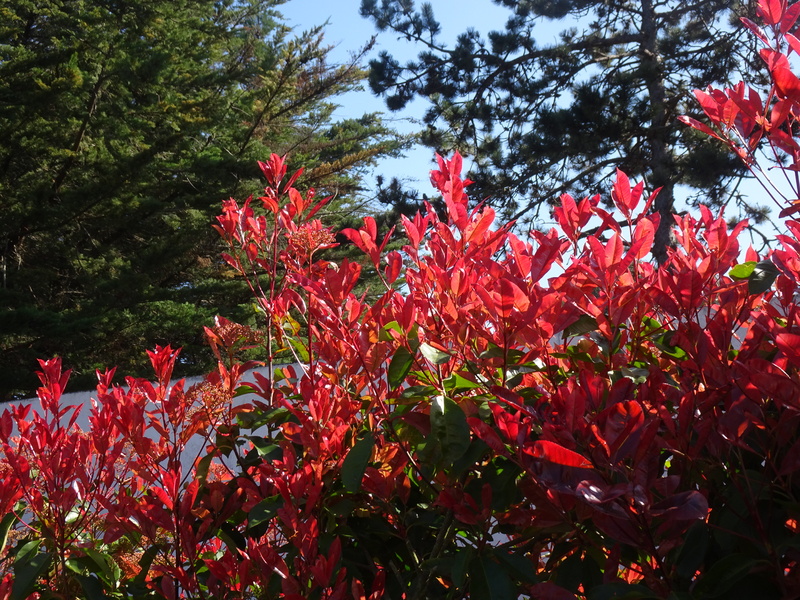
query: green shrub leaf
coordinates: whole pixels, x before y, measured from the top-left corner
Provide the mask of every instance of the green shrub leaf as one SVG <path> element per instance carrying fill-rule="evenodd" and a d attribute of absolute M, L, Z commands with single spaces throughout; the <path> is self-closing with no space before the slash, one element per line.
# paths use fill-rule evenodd
<path fill-rule="evenodd" d="M 363 438 L 358 440 L 350 450 L 344 460 L 342 466 L 341 475 L 344 488 L 348 491 L 354 493 L 358 491 L 361 485 L 364 473 L 371 457 L 375 439 L 370 433 Z"/>

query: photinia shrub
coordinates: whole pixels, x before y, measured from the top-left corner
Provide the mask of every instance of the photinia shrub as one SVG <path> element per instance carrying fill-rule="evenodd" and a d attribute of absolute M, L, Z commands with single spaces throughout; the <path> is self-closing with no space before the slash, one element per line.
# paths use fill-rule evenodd
<path fill-rule="evenodd" d="M 742 223 L 730 230 L 722 217 L 707 210 L 674 218 L 675 246 L 659 268 L 648 259 L 659 216 L 649 212 L 654 196 L 619 172 L 609 194 L 618 214 L 602 210 L 599 197 L 577 200 L 565 195 L 553 213 L 558 227 L 521 238 L 488 207 L 469 204 L 458 154 L 439 163 L 431 178 L 447 209 L 441 218 L 433 208 L 402 222 L 408 245 L 386 253 L 393 232 L 379 236 L 375 219 L 341 233 L 365 255 L 362 262 L 325 260 L 336 238 L 315 216 L 325 202 L 295 189 L 285 161 L 276 155 L 260 165 L 268 183 L 263 197 L 225 202 L 216 227 L 228 246 L 224 261 L 250 284 L 264 326 L 260 332 L 221 318 L 205 332 L 219 360 L 218 369 L 195 386 L 169 380 L 178 352 L 168 347 L 151 352 L 155 381 L 127 379 L 125 388 L 111 384 L 113 372 L 101 373 L 87 431 L 76 426 L 79 409 L 59 402 L 68 378 L 58 359 L 42 362 L 40 408 L 16 407 L 0 415 L 0 598 L 152 598 L 419 599 L 794 598 L 800 596 L 800 323 L 797 299 L 800 276 L 800 221 L 788 220 L 778 247 L 765 256 L 738 244 Z M 771 32 L 786 37 L 798 8 L 761 0 L 760 12 Z M 783 83 L 774 103 L 793 120 L 797 104 Z M 354 295 L 364 268 L 376 272 L 380 288 Z M 791 129 L 764 126 L 764 138 L 777 144 Z M 261 347 L 264 371 L 239 357 Z M 718 138 L 742 119 L 714 121 Z"/>

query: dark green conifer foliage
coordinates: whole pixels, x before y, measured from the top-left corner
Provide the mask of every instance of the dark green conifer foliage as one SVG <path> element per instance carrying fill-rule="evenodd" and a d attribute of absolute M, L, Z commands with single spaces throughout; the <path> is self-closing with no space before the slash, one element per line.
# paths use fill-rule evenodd
<path fill-rule="evenodd" d="M 295 35 L 281 24 L 277 0 L 0 0 L 0 400 L 35 388 L 35 359 L 61 355 L 80 377 L 75 386 L 91 384 L 94 368 L 118 364 L 126 374 L 146 374 L 144 349 L 161 342 L 183 347 L 183 372 L 200 371 L 208 361 L 201 330 L 217 312 L 242 321 L 252 317 L 247 294 L 220 261 L 217 235 L 210 226 L 225 197 L 242 198 L 263 188 L 256 162 L 274 152 L 293 156 L 292 163 L 308 168 L 298 186 L 316 186 L 319 194 L 337 194 L 333 208 L 343 217 L 349 215 L 365 169 L 377 157 L 398 150 L 398 141 L 375 114 L 332 123 L 335 96 L 360 85 L 365 76 L 356 57 L 347 65 L 329 65 L 322 29 Z"/>
<path fill-rule="evenodd" d="M 379 30 L 393 32 L 423 48 L 416 59 L 403 64 L 385 51 L 371 63 L 370 84 L 374 93 L 384 96 L 389 109 L 400 109 L 417 96 L 427 99 L 425 143 L 443 154 L 458 149 L 477 158 L 477 166 L 468 176 L 475 181 L 472 197 L 489 199 L 511 218 L 536 219 L 542 206 L 556 201 L 564 191 L 581 196 L 601 190 L 600 181 L 620 168 L 633 178 L 646 178 L 649 189 L 663 187 L 655 208 L 662 213 L 662 225 L 670 224 L 675 185 L 684 184 L 697 189 L 699 201 L 720 206 L 728 201 L 743 170 L 734 155 L 676 121 L 677 115 L 698 113 L 691 90 L 716 82 L 726 82 L 752 70 L 741 52 L 747 41 L 737 17 L 744 16 L 747 3 L 728 0 L 600 0 L 492 0 L 512 12 L 505 29 L 482 37 L 475 28 L 461 34 L 452 48 L 439 42 L 440 27 L 428 2 L 416 10 L 413 0 L 362 0 L 361 15 L 372 19 Z M 654 247 L 656 258 L 663 259 L 667 230 L 662 226 Z M 480 27 L 480 13 L 475 14 L 476 29 Z M 435 15 L 445 21 L 447 14 Z"/>

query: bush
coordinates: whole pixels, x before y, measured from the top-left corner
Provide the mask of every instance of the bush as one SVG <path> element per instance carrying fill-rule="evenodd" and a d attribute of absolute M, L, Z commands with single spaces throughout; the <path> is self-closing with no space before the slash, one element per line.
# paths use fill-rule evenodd
<path fill-rule="evenodd" d="M 611 195 L 617 215 L 600 208 L 600 198 L 564 198 L 554 212 L 558 227 L 521 240 L 508 225 L 496 226 L 490 206 L 469 207 L 459 156 L 440 161 L 431 178 L 447 204 L 446 222 L 432 208 L 403 223 L 408 243 L 401 251 L 383 252 L 393 233 L 379 239 L 374 219 L 342 233 L 365 253 L 363 264 L 324 260 L 336 238 L 313 217 L 324 202 L 294 190 L 281 157 L 260 164 L 269 184 L 262 198 L 226 202 L 217 228 L 231 248 L 224 258 L 250 285 L 266 325 L 260 333 L 220 318 L 206 333 L 220 365 L 196 387 L 169 383 L 178 352 L 166 346 L 150 353 L 156 381 L 127 379 L 127 388 L 110 385 L 112 372 L 101 374 L 87 432 L 73 426 L 78 409 L 59 405 L 67 377 L 57 359 L 42 362 L 41 409 L 13 408 L 0 416 L 0 515 L 4 555 L 0 598 L 438 598 L 796 598 L 800 593 L 798 529 L 800 521 L 800 314 L 796 300 L 800 275 L 800 222 L 788 220 L 778 248 L 764 257 L 738 246 L 743 222 L 730 231 L 721 215 L 676 216 L 674 245 L 667 263 L 657 268 L 647 259 L 659 218 L 648 211 L 654 198 L 619 171 Z M 761 13 L 781 40 L 796 9 L 762 0 Z M 377 270 L 384 289 L 357 298 L 352 292 L 363 268 Z M 268 374 L 251 373 L 239 355 L 261 346 Z M 800 101 L 790 89 L 773 98 L 790 119 Z M 205 448 L 185 470 L 187 445 L 198 438 Z M 742 120 L 718 121 L 718 138 Z M 275 366 L 287 353 L 297 358 L 295 367 Z"/>

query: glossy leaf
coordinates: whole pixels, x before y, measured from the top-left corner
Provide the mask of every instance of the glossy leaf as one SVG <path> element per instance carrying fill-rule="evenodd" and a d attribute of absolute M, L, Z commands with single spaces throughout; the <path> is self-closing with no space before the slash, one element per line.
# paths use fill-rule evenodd
<path fill-rule="evenodd" d="M 751 294 L 759 294 L 769 290 L 777 277 L 779 272 L 776 266 L 771 261 L 767 260 L 756 264 L 752 272 L 748 278 L 748 289 Z"/>
<path fill-rule="evenodd" d="M 428 344 L 423 342 L 420 346 L 419 349 L 425 358 L 434 364 L 440 365 L 448 362 L 451 358 L 449 354 Z"/>
<path fill-rule="evenodd" d="M 535 458 L 561 465 L 573 467 L 587 468 L 591 468 L 592 464 L 583 456 L 556 443 L 546 440 L 539 440 L 533 443 L 532 447 L 526 449 L 525 451 Z"/>
<path fill-rule="evenodd" d="M 444 461 L 449 464 L 455 463 L 469 448 L 471 437 L 470 429 L 463 411 L 459 405 L 449 398 L 439 395 L 432 399 L 430 407 L 431 437 L 432 442 L 439 445 L 442 451 Z"/>
<path fill-rule="evenodd" d="M 356 442 L 346 456 L 342 464 L 342 484 L 347 491 L 354 493 L 359 490 L 366 468 L 369 463 L 375 443 L 375 441 L 372 435 L 367 435 Z"/>
<path fill-rule="evenodd" d="M 414 358 L 411 352 L 403 346 L 397 348 L 389 365 L 387 373 L 388 381 L 391 389 L 395 389 L 402 384 L 412 367 Z"/>
<path fill-rule="evenodd" d="M 13 524 L 17 521 L 17 517 L 14 512 L 10 512 L 3 516 L 2 520 L 0 520 L 0 554 L 4 551 L 8 538 L 9 532 Z"/>
<path fill-rule="evenodd" d="M 26 543 L 17 550 L 13 565 L 14 577 L 10 600 L 26 600 L 33 592 L 37 581 L 47 569 L 52 559 L 51 554 L 39 551 L 42 540 L 38 539 Z"/>

